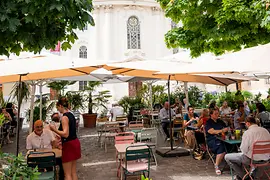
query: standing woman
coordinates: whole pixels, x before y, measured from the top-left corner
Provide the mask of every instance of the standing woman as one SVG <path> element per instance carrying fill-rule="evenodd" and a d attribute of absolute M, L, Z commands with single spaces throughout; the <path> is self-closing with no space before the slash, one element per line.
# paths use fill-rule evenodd
<path fill-rule="evenodd" d="M 76 120 L 74 116 L 68 109 L 69 106 L 68 101 L 66 98 L 60 98 L 57 103 L 57 108 L 60 113 L 64 115 L 63 116 L 58 130 L 52 125 L 50 125 L 50 129 L 61 137 L 62 143 L 62 162 L 65 176 L 65 180 L 78 180 L 77 174 L 76 171 L 76 161 L 81 158 L 81 149 L 80 142 L 77 137 L 76 130 Z"/>

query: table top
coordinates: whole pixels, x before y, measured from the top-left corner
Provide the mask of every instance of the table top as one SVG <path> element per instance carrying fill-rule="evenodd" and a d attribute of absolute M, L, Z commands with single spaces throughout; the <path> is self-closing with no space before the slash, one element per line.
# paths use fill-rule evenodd
<path fill-rule="evenodd" d="M 57 158 L 61 158 L 62 156 L 62 150 L 58 149 L 36 149 L 36 151 L 32 150 L 28 150 L 26 156 L 27 158 L 27 155 L 31 153 L 32 152 L 53 152 L 55 153 L 55 157 Z M 46 156 L 46 154 L 42 155 L 43 154 L 31 154 L 30 156 L 32 157 L 37 156 L 35 157 L 40 156 Z"/>
<path fill-rule="evenodd" d="M 118 153 L 125 153 L 126 152 L 126 148 L 129 146 L 136 145 L 148 145 L 145 143 L 134 143 L 132 144 L 115 144 L 115 147 Z"/>
<path fill-rule="evenodd" d="M 233 145 L 237 144 L 241 144 L 241 140 L 223 140 L 222 138 L 218 137 L 218 139 L 229 144 Z"/>

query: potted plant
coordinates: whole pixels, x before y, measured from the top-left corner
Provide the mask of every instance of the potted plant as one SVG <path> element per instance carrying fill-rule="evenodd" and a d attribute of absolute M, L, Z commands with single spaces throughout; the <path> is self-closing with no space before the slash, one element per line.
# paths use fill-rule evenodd
<path fill-rule="evenodd" d="M 39 175 L 42 174 L 38 172 L 38 168 L 37 167 L 33 169 L 34 168 L 28 167 L 25 158 L 21 153 L 17 156 L 13 155 L 14 154 L 1 153 L 0 156 L 0 179 L 4 179 L 8 180 L 15 179 L 25 179 L 32 180 L 39 179 Z"/>
<path fill-rule="evenodd" d="M 103 83 L 96 81 L 90 81 L 84 89 L 85 94 L 86 92 L 85 100 L 87 101 L 88 105 L 88 113 L 82 114 L 84 123 L 84 127 L 92 128 L 97 126 L 96 125 L 97 113 L 93 112 L 93 108 L 97 108 L 102 107 L 106 109 L 106 105 L 108 101 L 108 100 L 111 96 L 109 93 L 109 91 L 99 91 L 98 94 L 93 94 L 97 87 L 98 87 Z"/>

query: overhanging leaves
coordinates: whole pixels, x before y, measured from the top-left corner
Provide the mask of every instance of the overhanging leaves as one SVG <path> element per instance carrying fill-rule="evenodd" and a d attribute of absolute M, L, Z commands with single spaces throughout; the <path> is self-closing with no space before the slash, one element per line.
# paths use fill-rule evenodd
<path fill-rule="evenodd" d="M 58 41 L 65 42 L 63 49 L 71 48 L 71 44 L 78 38 L 74 31 L 77 29 L 82 30 L 87 24 L 94 25 L 94 20 L 90 13 L 93 9 L 92 0 L 76 1 L 65 0 L 61 1 L 49 0 L 40 1 L 34 0 L 6 0 L 0 2 L 0 55 L 5 55 L 9 56 L 10 53 L 14 53 L 18 54 L 22 51 L 30 51 L 35 53 L 40 52 L 43 48 L 50 49 L 54 48 Z"/>
<path fill-rule="evenodd" d="M 227 51 L 237 51 L 243 48 L 252 47 L 261 44 L 265 44 L 270 42 L 270 10 L 268 10 L 267 1 L 251 0 L 253 1 L 245 0 L 178 0 L 157 0 L 165 12 L 165 16 L 171 18 L 174 22 L 182 24 L 180 27 L 170 30 L 165 36 L 165 41 L 168 48 L 174 48 L 178 47 L 190 49 L 193 57 L 199 56 L 205 52 L 212 52 L 218 55 L 225 53 Z"/>

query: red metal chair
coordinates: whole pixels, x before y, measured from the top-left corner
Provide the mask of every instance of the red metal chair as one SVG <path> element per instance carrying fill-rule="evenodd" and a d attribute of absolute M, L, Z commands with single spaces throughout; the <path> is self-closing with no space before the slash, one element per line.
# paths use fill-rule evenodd
<path fill-rule="evenodd" d="M 135 135 L 133 132 L 120 132 L 122 133 L 117 133 L 115 136 L 115 144 L 132 144 L 136 141 L 134 141 Z M 122 159 L 119 156 L 116 150 L 116 163 L 118 167 L 117 175 L 119 178 L 120 172 L 121 163 Z M 119 161 L 119 165 L 118 163 Z"/>
<path fill-rule="evenodd" d="M 246 172 L 245 176 L 242 178 L 245 179 L 248 175 L 250 179 L 253 180 L 253 177 L 251 175 L 252 170 L 255 168 L 270 167 L 270 163 L 268 159 L 268 161 L 256 161 L 254 160 L 254 156 L 258 155 L 267 154 L 270 156 L 270 141 L 257 141 L 253 143 L 252 154 L 250 165 L 248 171 L 248 168 L 244 166 L 244 168 Z M 264 170 L 264 173 L 261 175 L 265 174 L 270 180 L 270 177 L 268 173 L 267 172 L 269 171 Z"/>

